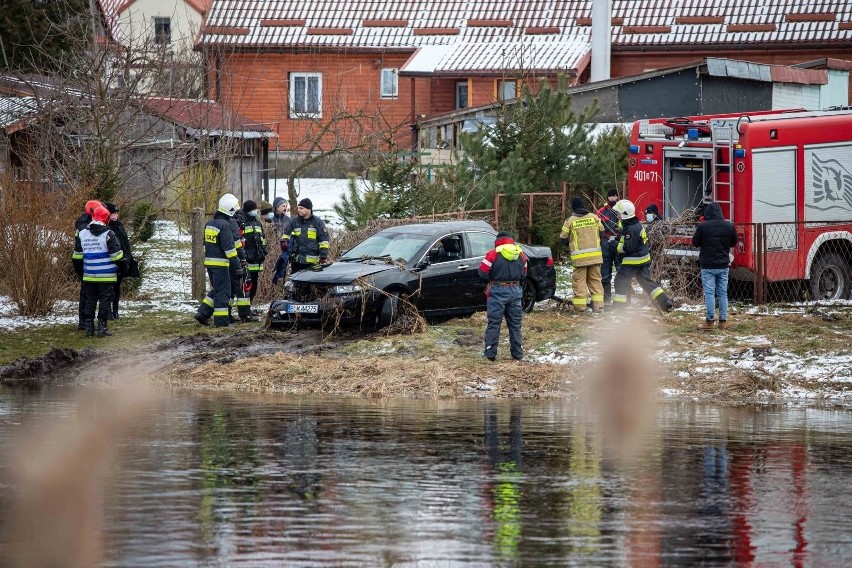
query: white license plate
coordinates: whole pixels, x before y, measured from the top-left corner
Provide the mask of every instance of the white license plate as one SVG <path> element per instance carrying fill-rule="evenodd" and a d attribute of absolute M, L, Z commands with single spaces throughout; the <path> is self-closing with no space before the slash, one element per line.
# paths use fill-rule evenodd
<path fill-rule="evenodd" d="M 294 304 L 292 303 L 287 305 L 287 313 L 318 313 L 318 304 Z"/>

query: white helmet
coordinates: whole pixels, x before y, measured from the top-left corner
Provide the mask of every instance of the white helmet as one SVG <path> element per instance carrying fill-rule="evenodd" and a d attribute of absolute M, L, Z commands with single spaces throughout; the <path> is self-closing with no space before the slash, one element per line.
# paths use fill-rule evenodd
<path fill-rule="evenodd" d="M 236 212 L 239 207 L 239 202 L 237 198 L 232 194 L 226 193 L 219 199 L 218 206 L 218 210 L 223 213 L 229 216 L 233 216 Z"/>
<path fill-rule="evenodd" d="M 617 202 L 613 207 L 614 211 L 618 214 L 621 220 L 627 220 L 635 217 L 635 205 L 630 201 L 626 199 L 622 199 Z"/>

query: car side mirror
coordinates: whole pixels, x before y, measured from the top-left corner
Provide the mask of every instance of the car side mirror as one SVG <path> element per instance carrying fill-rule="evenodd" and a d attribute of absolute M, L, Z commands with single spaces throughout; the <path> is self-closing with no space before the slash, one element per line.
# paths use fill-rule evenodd
<path fill-rule="evenodd" d="M 428 255 L 415 264 L 414 269 L 415 270 L 422 270 L 428 267 L 431 263 L 429 259 Z"/>

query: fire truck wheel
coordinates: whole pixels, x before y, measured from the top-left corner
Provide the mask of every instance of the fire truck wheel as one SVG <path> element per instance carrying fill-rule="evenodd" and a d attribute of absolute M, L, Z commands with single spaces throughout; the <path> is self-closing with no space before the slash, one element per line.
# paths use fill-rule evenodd
<path fill-rule="evenodd" d="M 848 261 L 839 254 L 830 253 L 819 257 L 814 263 L 811 272 L 811 277 L 809 283 L 810 292 L 813 300 L 827 300 L 846 299 L 850 298 L 850 284 L 852 284 L 852 278 Z"/>

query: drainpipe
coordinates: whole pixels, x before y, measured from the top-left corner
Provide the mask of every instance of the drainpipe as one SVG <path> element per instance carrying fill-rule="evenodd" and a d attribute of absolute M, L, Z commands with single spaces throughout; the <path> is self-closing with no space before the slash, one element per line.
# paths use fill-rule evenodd
<path fill-rule="evenodd" d="M 593 0 L 592 13 L 592 44 L 591 67 L 591 82 L 602 81 L 610 78 L 611 70 L 611 24 L 612 0 Z"/>

